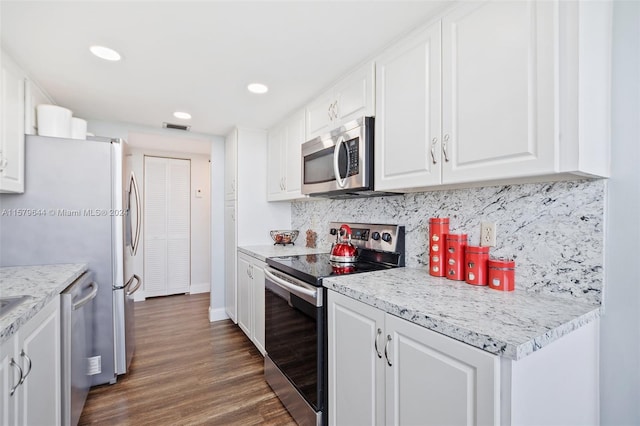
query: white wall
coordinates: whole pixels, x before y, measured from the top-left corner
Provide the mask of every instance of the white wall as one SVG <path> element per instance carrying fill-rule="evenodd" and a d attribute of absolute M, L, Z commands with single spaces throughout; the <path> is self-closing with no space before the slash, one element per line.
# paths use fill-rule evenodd
<path fill-rule="evenodd" d="M 237 246 L 243 246 L 273 244 L 269 231 L 275 229 L 291 229 L 291 208 L 289 202 L 267 202 L 267 131 L 245 128 L 238 128 L 237 169 L 237 189 Z"/>
<path fill-rule="evenodd" d="M 608 182 L 608 198 L 605 240 L 605 290 L 604 301 L 605 311 L 601 324 L 601 425 L 640 425 L 640 279 L 636 270 L 640 251 L 640 17 L 640 1 L 614 1 L 613 31 L 612 160 L 612 175 Z"/>

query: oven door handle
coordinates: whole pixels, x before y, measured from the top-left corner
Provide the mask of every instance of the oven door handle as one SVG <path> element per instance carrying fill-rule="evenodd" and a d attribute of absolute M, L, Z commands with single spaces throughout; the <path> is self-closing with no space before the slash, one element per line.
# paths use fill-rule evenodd
<path fill-rule="evenodd" d="M 265 268 L 264 271 L 265 274 L 272 282 L 285 290 L 297 295 L 305 295 L 314 299 L 317 299 L 317 291 L 310 290 L 296 285 L 288 282 L 278 277 L 270 272 L 268 268 Z"/>

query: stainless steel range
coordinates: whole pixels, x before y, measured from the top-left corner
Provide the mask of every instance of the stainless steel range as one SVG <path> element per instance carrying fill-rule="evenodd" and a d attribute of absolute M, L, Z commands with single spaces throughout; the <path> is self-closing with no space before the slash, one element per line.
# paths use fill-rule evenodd
<path fill-rule="evenodd" d="M 330 253 L 269 258 L 265 272 L 265 378 L 299 425 L 322 425 L 327 423 L 327 352 L 326 311 L 325 307 L 326 291 L 322 286 L 323 278 L 339 274 L 362 273 L 403 266 L 405 261 L 405 226 L 393 225 L 330 222 L 330 233 L 335 236 L 339 245 L 348 238 L 340 233 L 346 229 L 350 230 L 350 243 L 357 248 L 357 260 L 346 268 L 336 264 Z"/>

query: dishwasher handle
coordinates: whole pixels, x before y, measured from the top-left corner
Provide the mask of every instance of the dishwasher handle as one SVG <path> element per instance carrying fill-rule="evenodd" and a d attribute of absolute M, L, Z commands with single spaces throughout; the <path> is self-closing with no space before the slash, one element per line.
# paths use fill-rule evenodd
<path fill-rule="evenodd" d="M 77 301 L 74 301 L 72 307 L 73 310 L 77 310 L 95 298 L 97 294 L 98 290 L 98 285 L 97 283 L 92 281 L 88 286 L 88 287 L 92 288 L 92 290 L 88 295 Z"/>

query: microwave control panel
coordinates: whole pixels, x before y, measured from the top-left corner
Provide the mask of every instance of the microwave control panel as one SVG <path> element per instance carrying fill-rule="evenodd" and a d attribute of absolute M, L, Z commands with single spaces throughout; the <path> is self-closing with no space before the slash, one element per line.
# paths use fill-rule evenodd
<path fill-rule="evenodd" d="M 359 174 L 359 153 L 358 138 L 347 141 L 345 144 L 347 146 L 349 157 L 348 172 L 347 177 L 353 176 Z"/>

